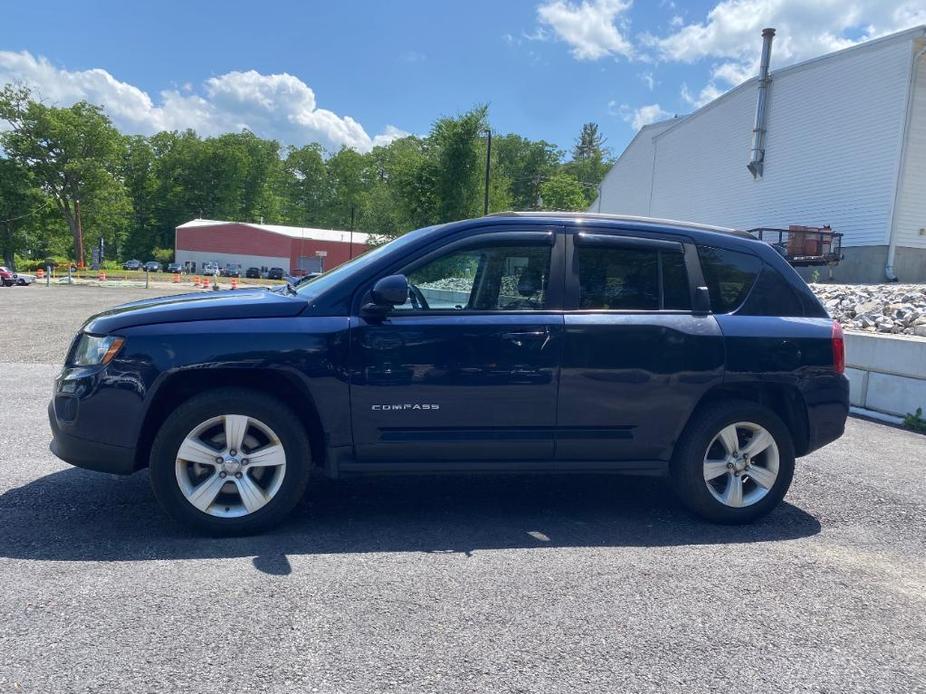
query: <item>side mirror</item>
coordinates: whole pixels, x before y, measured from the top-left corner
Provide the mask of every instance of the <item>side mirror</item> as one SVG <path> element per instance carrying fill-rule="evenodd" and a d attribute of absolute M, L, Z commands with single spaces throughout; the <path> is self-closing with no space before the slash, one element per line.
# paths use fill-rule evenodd
<path fill-rule="evenodd" d="M 708 315 L 711 311 L 711 306 L 709 290 L 707 286 L 700 286 L 695 288 L 694 302 L 693 309 L 693 313 L 699 315 Z"/>
<path fill-rule="evenodd" d="M 389 307 L 405 304 L 408 299 L 409 293 L 409 285 L 406 276 L 400 274 L 398 275 L 393 275 L 382 278 L 376 282 L 372 290 L 372 300 L 374 304 Z"/>
<path fill-rule="evenodd" d="M 395 306 L 404 304 L 408 301 L 409 285 L 406 276 L 399 274 L 382 278 L 375 283 L 371 292 L 372 301 L 361 308 L 364 314 L 370 316 L 382 316 Z"/>

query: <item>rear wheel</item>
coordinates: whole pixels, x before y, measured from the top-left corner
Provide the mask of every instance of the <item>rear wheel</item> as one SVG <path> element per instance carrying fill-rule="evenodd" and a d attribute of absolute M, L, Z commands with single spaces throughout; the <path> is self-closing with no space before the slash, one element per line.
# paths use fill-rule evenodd
<path fill-rule="evenodd" d="M 221 389 L 199 395 L 182 404 L 164 422 L 153 443 L 150 459 L 150 478 L 155 495 L 168 514 L 181 523 L 212 534 L 229 535 L 252 533 L 280 522 L 295 506 L 305 491 L 310 471 L 309 443 L 301 423 L 283 403 L 262 393 L 237 389 Z"/>
<path fill-rule="evenodd" d="M 729 401 L 710 405 L 696 413 L 678 444 L 671 465 L 671 481 L 676 493 L 684 505 L 695 513 L 709 520 L 724 523 L 740 523 L 752 521 L 767 514 L 779 504 L 789 487 L 793 476 L 795 455 L 791 435 L 783 421 L 768 408 L 748 401 Z"/>

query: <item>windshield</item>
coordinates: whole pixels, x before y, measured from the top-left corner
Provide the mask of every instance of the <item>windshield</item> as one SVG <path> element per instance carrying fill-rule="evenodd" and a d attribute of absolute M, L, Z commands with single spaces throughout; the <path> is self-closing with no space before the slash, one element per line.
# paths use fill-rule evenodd
<path fill-rule="evenodd" d="M 398 250 L 407 245 L 413 243 L 442 225 L 434 225 L 409 232 L 387 243 L 369 250 L 358 256 L 330 270 L 315 277 L 307 279 L 296 287 L 296 292 L 304 298 L 311 299 L 316 297 L 355 273 L 362 271 L 391 251 Z"/>

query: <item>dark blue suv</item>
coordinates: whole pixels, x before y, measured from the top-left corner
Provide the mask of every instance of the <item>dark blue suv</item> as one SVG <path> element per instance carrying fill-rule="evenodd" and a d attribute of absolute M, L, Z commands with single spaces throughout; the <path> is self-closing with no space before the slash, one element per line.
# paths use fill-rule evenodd
<path fill-rule="evenodd" d="M 315 469 L 332 477 L 364 472 L 599 471 L 666 476 L 686 507 L 713 522 L 745 522 L 762 516 L 779 504 L 791 482 L 795 460 L 842 435 L 848 410 L 842 333 L 805 284 L 774 249 L 742 232 L 660 220 L 565 213 L 510 213 L 416 230 L 298 286 L 177 296 L 134 302 L 90 318 L 72 344 L 49 410 L 55 455 L 75 465 L 124 475 L 148 466 L 154 493 L 170 515 L 184 524 L 218 534 L 251 532 L 279 521 L 298 503 Z"/>

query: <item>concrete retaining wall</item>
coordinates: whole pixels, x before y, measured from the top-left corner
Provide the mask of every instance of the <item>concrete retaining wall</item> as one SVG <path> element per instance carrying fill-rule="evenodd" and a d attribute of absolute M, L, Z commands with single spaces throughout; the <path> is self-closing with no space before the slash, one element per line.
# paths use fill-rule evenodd
<path fill-rule="evenodd" d="M 850 401 L 854 406 L 901 417 L 921 407 L 926 411 L 926 339 L 901 336 L 875 335 L 852 332 L 845 332 L 847 370 L 846 374 L 850 381 Z"/>

